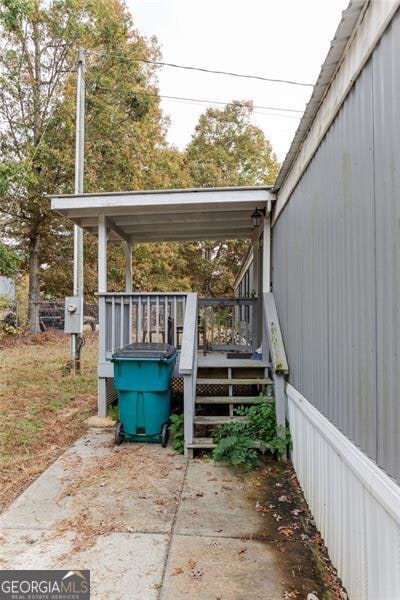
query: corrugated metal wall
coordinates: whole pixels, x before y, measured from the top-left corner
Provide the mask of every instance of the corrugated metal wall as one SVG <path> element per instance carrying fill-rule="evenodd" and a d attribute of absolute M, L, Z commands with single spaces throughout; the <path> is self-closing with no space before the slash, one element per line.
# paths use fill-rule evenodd
<path fill-rule="evenodd" d="M 400 78 L 400 15 L 397 14 L 357 81 L 273 230 L 273 286 L 290 366 L 290 383 L 347 436 L 390 474 L 400 479 L 399 443 L 400 417 L 398 382 L 400 374 Z"/>
<path fill-rule="evenodd" d="M 335 566 L 351 600 L 398 600 L 400 596 L 400 513 L 398 509 L 400 498 L 400 489 L 387 475 L 360 452 L 292 387 L 287 386 L 289 416 L 293 441 L 292 459 L 304 493 L 320 532 L 329 550 L 330 558 Z"/>

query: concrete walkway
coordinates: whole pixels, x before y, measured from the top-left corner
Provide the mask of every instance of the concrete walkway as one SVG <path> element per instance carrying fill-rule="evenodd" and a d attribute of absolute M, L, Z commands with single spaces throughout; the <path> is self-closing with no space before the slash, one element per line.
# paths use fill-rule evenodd
<path fill-rule="evenodd" d="M 299 560 L 299 540 L 292 539 L 291 553 L 277 539 L 276 529 L 268 536 L 266 514 L 257 499 L 259 480 L 254 477 L 241 478 L 225 467 L 215 466 L 212 461 L 188 461 L 168 448 L 164 450 L 158 445 L 127 444 L 115 448 L 112 432 L 92 429 L 62 456 L 23 493 L 0 518 L 0 568 L 27 569 L 58 568 L 91 570 L 92 596 L 95 600 L 179 600 L 185 598 L 200 600 L 277 600 L 285 597 L 307 598 L 307 592 L 318 590 L 318 583 L 304 576 L 295 585 L 304 591 L 301 596 L 288 596 L 287 573 Z"/>

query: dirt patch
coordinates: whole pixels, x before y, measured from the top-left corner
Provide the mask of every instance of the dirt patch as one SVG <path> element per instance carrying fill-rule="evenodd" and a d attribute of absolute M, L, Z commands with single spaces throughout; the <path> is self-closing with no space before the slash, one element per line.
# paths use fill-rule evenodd
<path fill-rule="evenodd" d="M 68 373 L 69 349 L 69 337 L 61 332 L 55 331 L 32 336 L 18 336 L 8 339 L 3 339 L 0 354 L 0 509 L 1 512 L 74 441 L 86 430 L 84 420 L 95 412 L 96 401 L 97 334 L 88 334 L 83 352 L 83 367 L 81 376 L 73 377 Z"/>
<path fill-rule="evenodd" d="M 303 495 L 294 470 L 290 462 L 285 463 L 266 458 L 262 467 L 249 479 L 248 493 L 255 502 L 254 509 L 262 515 L 265 526 L 260 529 L 257 538 L 273 544 L 281 555 L 282 580 L 285 587 L 285 599 L 306 599 L 307 594 L 314 593 L 318 600 L 346 600 L 347 595 L 330 561 L 327 549 L 316 526 Z"/>

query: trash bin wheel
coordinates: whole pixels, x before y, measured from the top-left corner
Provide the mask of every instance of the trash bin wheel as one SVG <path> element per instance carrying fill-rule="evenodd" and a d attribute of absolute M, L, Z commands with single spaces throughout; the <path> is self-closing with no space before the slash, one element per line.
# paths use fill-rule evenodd
<path fill-rule="evenodd" d="M 122 423 L 120 421 L 116 424 L 115 431 L 115 444 L 117 445 L 121 445 L 124 440 L 125 437 Z"/>
<path fill-rule="evenodd" d="M 169 434 L 168 423 L 164 423 L 162 427 L 161 434 L 161 444 L 164 449 L 167 445 L 169 437 Z"/>

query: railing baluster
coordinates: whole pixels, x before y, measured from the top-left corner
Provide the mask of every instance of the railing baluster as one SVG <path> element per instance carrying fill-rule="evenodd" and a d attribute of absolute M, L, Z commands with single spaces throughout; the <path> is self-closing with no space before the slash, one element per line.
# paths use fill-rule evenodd
<path fill-rule="evenodd" d="M 235 343 L 235 318 L 236 306 L 234 306 L 233 308 L 232 306 L 231 323 L 231 340 L 234 345 Z"/>
<path fill-rule="evenodd" d="M 120 298 L 120 347 L 124 347 L 124 310 L 125 306 L 124 302 L 124 298 L 122 295 Z"/>
<path fill-rule="evenodd" d="M 157 294 L 156 301 L 156 341 L 158 344 L 160 340 L 159 339 L 159 297 Z"/>
<path fill-rule="evenodd" d="M 186 307 L 186 296 L 183 296 L 182 299 L 182 318 L 181 322 L 182 334 L 183 336 L 183 326 L 184 318 Z M 179 344 L 179 338 L 178 340 L 178 346 Z"/>
<path fill-rule="evenodd" d="M 130 296 L 129 299 L 129 310 L 128 325 L 129 329 L 128 336 L 128 344 L 131 344 L 132 342 L 132 296 Z"/>
<path fill-rule="evenodd" d="M 113 296 L 112 299 L 112 307 L 111 326 L 111 351 L 114 352 L 115 348 L 115 296 Z"/>
<path fill-rule="evenodd" d="M 147 328 L 146 341 L 149 342 L 151 341 L 151 307 L 150 296 L 147 296 Z"/>
<path fill-rule="evenodd" d="M 175 295 L 173 298 L 173 344 L 176 348 L 177 342 L 177 299 Z"/>
<path fill-rule="evenodd" d="M 224 336 L 224 340 L 226 345 L 228 342 L 228 330 L 227 326 L 228 320 L 228 316 L 229 312 L 228 311 L 228 307 L 224 307 L 223 310 L 223 318 Z"/>
<path fill-rule="evenodd" d="M 138 298 L 138 312 L 137 333 L 137 340 L 140 344 L 142 341 L 142 299 L 140 295 Z"/>
<path fill-rule="evenodd" d="M 168 296 L 165 296 L 164 311 L 164 343 L 168 343 Z"/>

